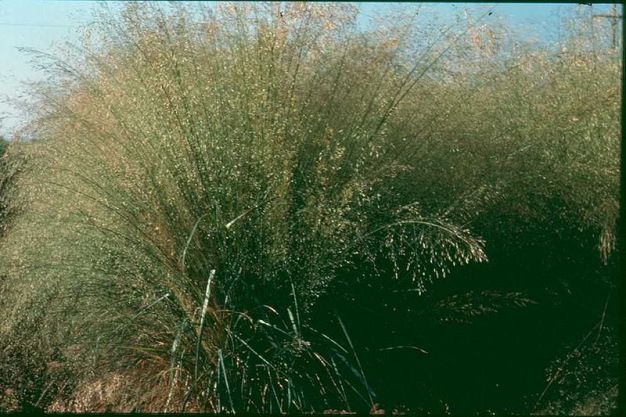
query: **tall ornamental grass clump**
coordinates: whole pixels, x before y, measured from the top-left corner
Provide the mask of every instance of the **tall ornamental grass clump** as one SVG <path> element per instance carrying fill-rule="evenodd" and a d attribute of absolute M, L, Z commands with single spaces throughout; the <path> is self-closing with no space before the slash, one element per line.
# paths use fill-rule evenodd
<path fill-rule="evenodd" d="M 304 411 L 324 406 L 348 408 L 355 399 L 371 405 L 374 396 L 345 325 L 341 341 L 332 339 L 312 328 L 308 312 L 337 276 L 357 276 L 373 280 L 392 275 L 422 290 L 430 280 L 445 275 L 450 266 L 485 260 L 481 241 L 455 219 L 456 208 L 423 207 L 410 177 L 420 173 L 416 159 L 438 113 L 424 98 L 434 82 L 421 83 L 455 39 L 437 40 L 416 53 L 412 21 L 400 19 L 390 30 L 357 31 L 353 6 L 291 3 L 284 6 L 245 3 L 195 9 L 131 3 L 118 15 L 104 13 L 87 31 L 77 56 L 59 59 L 39 54 L 38 58 L 54 78 L 38 87 L 30 133 L 38 139 L 29 145 L 32 170 L 25 177 L 21 199 L 28 208 L 3 242 L 0 268 L 8 275 L 2 283 L 2 338 L 30 349 L 56 348 L 84 381 L 106 371 L 149 366 L 151 383 L 167 387 L 153 407 L 225 411 Z"/>
<path fill-rule="evenodd" d="M 40 390 L 27 399 L 41 405 L 54 393 L 73 388 L 76 401 L 92 396 L 91 388 L 111 380 L 121 409 L 279 412 L 368 409 L 378 397 L 386 373 L 419 365 L 393 357 L 419 345 L 437 335 L 439 322 L 472 323 L 502 310 L 535 305 L 536 288 L 554 288 L 553 281 L 575 281 L 562 265 L 582 265 L 594 256 L 606 263 L 614 261 L 619 169 L 619 75 L 621 64 L 613 53 L 600 50 L 574 32 L 560 50 L 541 50 L 508 42 L 506 34 L 484 20 L 437 30 L 420 26 L 413 9 L 371 29 L 357 25 L 357 12 L 350 4 L 219 4 L 215 7 L 131 3 L 118 12 L 103 11 L 83 33 L 83 43 L 56 56 L 30 51 L 50 79 L 34 87 L 33 120 L 24 132 L 34 140 L 11 148 L 4 162 L 27 158 L 0 191 L 10 202 L 0 248 L 0 349 L 62 365 L 73 383 L 57 385 L 58 375 L 33 365 L 33 373 L 48 379 L 32 382 Z M 467 263 L 485 261 L 487 256 L 542 272 L 522 279 L 519 270 L 487 288 L 476 276 L 457 285 L 465 294 L 441 287 L 420 298 L 433 282 L 452 273 L 461 276 Z M 412 374 L 409 382 L 394 374 L 392 380 L 401 388 L 418 385 L 424 396 L 430 395 Z M 379 374 L 371 373 L 368 361 L 382 361 L 377 354 L 386 355 Z M 582 250 L 570 252 L 564 241 L 580 242 Z M 87 402 L 76 411 L 97 408 Z"/>
<path fill-rule="evenodd" d="M 621 53 L 606 47 L 607 33 L 597 29 L 592 40 L 588 17 L 574 17 L 561 45 L 540 46 L 511 41 L 507 34 L 490 24 L 473 27 L 469 36 L 458 40 L 449 54 L 442 56 L 432 76 L 420 83 L 436 86 L 407 100 L 429 99 L 416 118 L 432 112 L 433 123 L 421 123 L 424 139 L 414 156 L 415 171 L 398 174 L 406 188 L 429 212 L 454 213 L 455 218 L 485 239 L 486 264 L 454 268 L 449 280 L 439 282 L 421 297 L 406 281 L 390 280 L 363 281 L 358 290 L 351 280 L 335 280 L 344 292 L 334 291 L 320 304 L 337 307 L 357 343 L 368 347 L 370 361 L 380 363 L 376 373 L 370 371 L 370 379 L 377 381 L 387 400 L 444 413 L 442 402 L 448 403 L 452 413 L 469 413 L 487 408 L 508 413 L 545 405 L 547 399 L 591 397 L 601 389 L 587 390 L 600 379 L 602 387 L 615 385 L 606 383 L 604 372 L 617 379 L 615 363 L 607 360 L 598 374 L 585 374 L 586 386 L 578 385 L 576 394 L 558 389 L 556 381 L 567 374 L 552 366 L 547 394 L 541 396 L 544 364 L 539 355 L 559 357 L 566 342 L 576 346 L 588 330 L 583 320 L 593 320 L 602 333 L 615 333 L 615 307 L 616 265 L 619 254 L 615 238 L 619 208 Z M 415 349 L 388 349 L 397 346 L 416 346 L 447 359 L 438 363 L 433 356 L 414 354 Z M 603 345 L 602 359 L 615 356 L 608 343 Z M 529 405 L 523 404 L 523 396 L 538 390 Z M 474 375 L 486 375 L 482 383 Z M 517 366 L 509 367 L 513 356 Z M 544 326 L 535 326 L 539 317 Z M 598 359 L 588 357 L 590 365 Z"/>

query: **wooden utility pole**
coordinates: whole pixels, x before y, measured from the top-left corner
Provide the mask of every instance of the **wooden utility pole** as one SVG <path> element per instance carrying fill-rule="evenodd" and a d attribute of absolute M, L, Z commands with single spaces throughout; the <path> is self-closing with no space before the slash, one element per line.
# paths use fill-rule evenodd
<path fill-rule="evenodd" d="M 610 14 L 592 14 L 592 26 L 593 24 L 593 18 L 606 18 L 611 19 L 612 35 L 612 46 L 613 50 L 617 50 L 617 27 L 618 19 L 620 19 L 624 16 L 621 15 L 617 16 L 617 5 L 613 3 Z"/>

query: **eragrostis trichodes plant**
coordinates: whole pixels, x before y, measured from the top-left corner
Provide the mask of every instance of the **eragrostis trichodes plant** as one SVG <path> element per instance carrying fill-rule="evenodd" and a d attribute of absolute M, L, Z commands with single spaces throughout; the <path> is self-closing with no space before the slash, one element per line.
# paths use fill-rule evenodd
<path fill-rule="evenodd" d="M 428 280 L 445 275 L 450 265 L 485 260 L 481 240 L 454 221 L 453 210 L 441 214 L 422 208 L 405 175 L 413 170 L 420 133 L 420 106 L 418 82 L 446 51 L 441 40 L 418 54 L 411 50 L 411 21 L 400 21 L 394 30 L 365 33 L 357 31 L 353 5 L 291 4 L 221 4 L 212 9 L 130 4 L 118 15 L 104 13 L 86 32 L 78 57 L 59 59 L 37 54 L 54 82 L 40 85 L 31 132 L 38 140 L 31 144 L 32 171 L 25 179 L 23 198 L 30 209 L 16 223 L 2 250 L 3 267 L 8 271 L 4 310 L 9 318 L 3 322 L 2 337 L 59 347 L 88 376 L 107 370 L 132 368 L 138 363 L 156 370 L 153 383 L 168 387 L 160 398 L 162 409 L 278 411 L 313 410 L 316 404 L 349 409 L 354 400 L 372 404 L 372 393 L 346 328 L 344 340 L 333 340 L 311 327 L 306 314 L 336 275 L 358 267 L 373 279 L 390 274 L 423 289 Z"/>
<path fill-rule="evenodd" d="M 368 285 L 384 303 L 366 306 L 385 318 L 405 305 L 414 312 L 403 321 L 471 321 L 507 308 L 520 308 L 535 302 L 524 292 L 474 288 L 465 294 L 419 297 L 430 284 L 459 265 L 487 260 L 481 236 L 503 253 L 514 254 L 517 248 L 578 228 L 593 237 L 606 261 L 613 251 L 617 200 L 619 126 L 616 78 L 620 64 L 612 56 L 570 46 L 566 53 L 519 48 L 486 22 L 489 10 L 470 24 L 436 30 L 419 25 L 413 9 L 371 29 L 357 24 L 357 11 L 348 4 L 219 4 L 215 7 L 132 3 L 118 13 L 103 11 L 85 31 L 81 47 L 69 47 L 61 58 L 30 51 L 50 79 L 34 87 L 33 121 L 25 132 L 36 139 L 22 147 L 30 162 L 18 177 L 20 214 L 13 219 L 0 247 L 2 339 L 23 350 L 64 359 L 82 391 L 106 379 L 139 381 L 122 401 L 121 409 L 286 412 L 369 407 L 377 396 L 347 315 L 331 315 L 336 332 L 321 331 L 319 310 L 327 299 L 365 298 L 355 290 Z M 406 304 L 388 301 L 401 293 Z"/>

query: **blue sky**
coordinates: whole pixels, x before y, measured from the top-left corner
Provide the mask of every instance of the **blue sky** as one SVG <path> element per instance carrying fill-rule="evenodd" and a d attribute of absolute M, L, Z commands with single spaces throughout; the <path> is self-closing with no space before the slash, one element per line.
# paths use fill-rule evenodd
<path fill-rule="evenodd" d="M 3 101 L 16 99 L 23 95 L 22 82 L 40 79 L 41 74 L 33 69 L 26 55 L 18 51 L 19 47 L 33 48 L 44 51 L 51 51 L 53 47 L 67 41 L 76 41 L 79 25 L 89 23 L 90 12 L 97 5 L 98 1 L 22 0 L 0 0 L 0 118 L 0 134 L 8 136 L 25 118 L 14 105 Z M 491 17 L 495 19 L 504 20 L 514 33 L 522 37 L 532 37 L 547 43 L 554 42 L 558 35 L 558 27 L 559 15 L 571 12 L 577 7 L 589 7 L 572 4 L 517 4 L 497 4 Z M 450 16 L 455 12 L 467 9 L 471 12 L 477 12 L 490 3 L 444 3 L 440 4 L 428 3 L 422 7 L 440 16 Z M 399 5 L 392 3 L 358 3 L 365 17 L 386 11 Z M 609 5 L 593 5 L 594 11 L 600 13 L 608 11 Z M 405 4 L 401 7 L 416 7 L 418 4 Z M 117 5 L 123 2 L 109 2 Z"/>

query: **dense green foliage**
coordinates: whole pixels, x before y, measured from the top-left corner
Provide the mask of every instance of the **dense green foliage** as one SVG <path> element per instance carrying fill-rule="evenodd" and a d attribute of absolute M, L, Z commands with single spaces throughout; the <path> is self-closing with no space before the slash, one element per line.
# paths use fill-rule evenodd
<path fill-rule="evenodd" d="M 39 85 L 31 130 L 36 140 L 19 148 L 29 167 L 16 177 L 7 157 L 3 158 L 0 196 L 9 202 L 8 185 L 17 183 L 20 193 L 9 200 L 25 210 L 10 219 L 3 199 L 0 222 L 8 228 L 0 248 L 0 337 L 5 345 L 59 361 L 74 381 L 89 382 L 106 373 L 144 371 L 139 377 L 153 396 L 128 400 L 138 408 L 167 409 L 277 411 L 369 408 L 375 400 L 377 382 L 367 375 L 368 363 L 380 360 L 362 350 L 387 348 L 366 338 L 356 321 L 369 317 L 364 308 L 385 319 L 397 317 L 397 311 L 421 310 L 405 321 L 422 323 L 467 322 L 505 310 L 519 310 L 538 303 L 530 285 L 490 287 L 479 279 L 464 292 L 437 291 L 441 278 L 477 274 L 489 259 L 499 264 L 530 254 L 521 264 L 546 262 L 545 275 L 568 264 L 572 255 L 606 273 L 614 256 L 619 174 L 619 69 L 615 55 L 582 48 L 574 36 L 567 52 L 544 52 L 504 47 L 468 36 L 468 31 L 444 32 L 431 42 L 407 15 L 387 29 L 358 30 L 355 9 L 349 5 L 224 5 L 204 10 L 131 4 L 118 17 L 104 13 L 87 31 L 78 55 L 61 60 L 39 54 L 55 83 Z M 560 246 L 565 238 L 583 242 L 577 252 Z M 53 392 L 62 392 L 52 375 Z M 328 305 L 340 315 L 327 315 Z"/>

